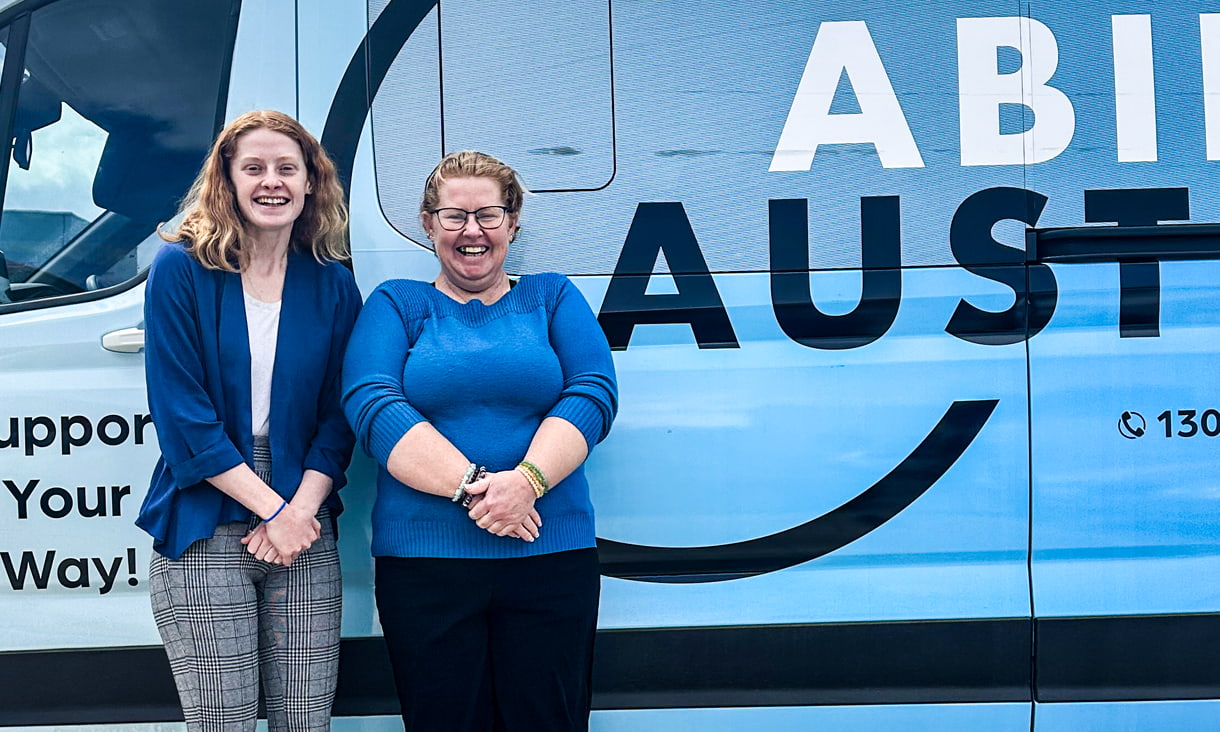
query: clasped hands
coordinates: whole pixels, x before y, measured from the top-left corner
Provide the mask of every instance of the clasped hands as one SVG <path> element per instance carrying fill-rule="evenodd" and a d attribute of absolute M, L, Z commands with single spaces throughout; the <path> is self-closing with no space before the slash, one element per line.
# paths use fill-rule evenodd
<path fill-rule="evenodd" d="M 497 536 L 513 536 L 532 543 L 540 534 L 542 523 L 540 516 L 535 507 L 535 493 L 527 478 L 515 469 L 492 473 L 488 473 L 486 477 L 467 486 L 464 492 L 474 496 L 467 515 L 480 527 Z"/>
<path fill-rule="evenodd" d="M 309 548 L 320 536 L 321 525 L 313 513 L 290 502 L 271 521 L 263 521 L 241 540 L 250 554 L 265 562 L 289 566 L 299 554 Z"/>

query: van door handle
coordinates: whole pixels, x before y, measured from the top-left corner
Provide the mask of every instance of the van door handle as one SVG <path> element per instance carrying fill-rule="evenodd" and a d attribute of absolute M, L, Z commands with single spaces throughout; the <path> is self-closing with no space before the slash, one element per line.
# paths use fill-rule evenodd
<path fill-rule="evenodd" d="M 143 351 L 145 342 L 145 330 L 140 326 L 113 331 L 103 335 L 101 341 L 103 348 L 110 351 L 120 353 L 139 353 Z"/>
<path fill-rule="evenodd" d="M 1209 260 L 1220 259 L 1220 223 L 1198 224 L 1163 224 L 1140 226 L 1094 226 L 1027 230 L 1027 243 L 1028 262 L 1047 263 L 1144 262 L 1180 260 Z"/>

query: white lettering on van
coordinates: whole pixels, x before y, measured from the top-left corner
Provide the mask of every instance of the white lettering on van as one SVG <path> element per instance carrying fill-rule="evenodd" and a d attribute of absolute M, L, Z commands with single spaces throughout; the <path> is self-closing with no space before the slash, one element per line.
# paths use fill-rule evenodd
<path fill-rule="evenodd" d="M 1044 23 L 1024 16 L 956 18 L 960 165 L 967 166 L 1035 164 L 1052 160 L 1066 151 L 1076 134 L 1076 111 L 1069 96 L 1051 83 L 1059 64 L 1059 45 L 1054 33 Z M 819 144 L 873 144 L 884 168 L 924 167 L 924 162 L 865 21 L 827 21 L 820 26 L 770 164 L 769 171 L 809 171 Z M 1118 162 L 1156 162 L 1159 158 L 1156 82 L 1151 14 L 1117 14 L 1110 16 L 1116 158 Z M 1207 160 L 1220 160 L 1220 13 L 1199 13 L 1200 81 Z M 857 113 L 830 113 L 837 87 L 842 77 L 847 77 L 861 110 Z M 1023 122 L 1016 131 L 1007 123 L 1018 109 Z M 1015 61 L 1004 65 L 1006 53 Z"/>
<path fill-rule="evenodd" d="M 1074 134 L 1075 119 L 1072 104 L 1064 93 L 1048 84 L 1058 65 L 1058 46 L 1052 31 L 1039 21 L 1020 17 L 996 17 L 992 18 L 961 18 L 957 21 L 960 140 L 962 166 L 1033 164 L 1053 159 L 1067 148 Z M 1033 121 L 1023 132 L 1001 132 L 1001 107 L 1007 104 L 1022 105 L 1032 113 Z M 997 66 L 1000 48 L 1013 48 L 1021 57 L 1019 69 L 1001 74 Z"/>
<path fill-rule="evenodd" d="M 1206 160 L 1220 160 L 1220 13 L 1204 13 L 1199 16 L 1202 59 L 1202 79 L 1206 148 Z"/>
<path fill-rule="evenodd" d="M 810 168 L 818 145 L 825 144 L 872 144 L 884 168 L 922 168 L 924 163 L 880 57 L 865 22 L 859 21 L 844 22 L 823 22 L 820 26 L 770 165 L 770 171 L 804 171 Z M 861 110 L 857 113 L 830 113 L 839 80 L 845 73 Z"/>
<path fill-rule="evenodd" d="M 1112 43 L 1114 60 L 1117 158 L 1118 162 L 1154 162 L 1158 159 L 1155 85 L 1154 81 L 1151 15 L 1114 15 L 1112 19 Z"/>

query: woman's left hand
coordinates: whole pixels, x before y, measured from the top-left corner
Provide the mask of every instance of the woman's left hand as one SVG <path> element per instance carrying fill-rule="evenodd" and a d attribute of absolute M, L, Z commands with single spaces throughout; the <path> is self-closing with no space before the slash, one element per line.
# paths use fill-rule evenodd
<path fill-rule="evenodd" d="M 516 535 L 529 542 L 539 536 L 541 519 L 534 506 L 535 494 L 528 480 L 518 471 L 513 469 L 489 474 L 485 479 L 476 482 L 467 488 L 467 492 L 475 496 L 476 500 L 469 510 L 469 516 L 477 525 L 493 534 L 500 536 Z"/>

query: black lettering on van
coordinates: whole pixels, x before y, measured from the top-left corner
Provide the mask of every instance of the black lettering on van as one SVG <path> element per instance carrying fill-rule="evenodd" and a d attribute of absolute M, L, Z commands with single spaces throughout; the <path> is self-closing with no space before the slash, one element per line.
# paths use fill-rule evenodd
<path fill-rule="evenodd" d="M 145 427 L 152 424 L 152 419 L 150 414 L 136 414 L 134 417 L 134 426 L 135 444 L 140 445 L 144 444 Z"/>
<path fill-rule="evenodd" d="M 27 482 L 24 490 L 18 489 L 17 484 L 11 480 L 5 479 L 3 482 L 18 504 L 17 509 L 17 519 L 28 519 L 28 505 L 29 499 L 39 482 L 39 479 L 32 479 Z"/>
<path fill-rule="evenodd" d="M 597 318 L 613 350 L 625 350 L 628 346 L 634 327 L 641 324 L 689 324 L 700 349 L 739 347 L 731 322 L 699 246 L 683 206 L 680 202 L 643 202 L 638 206 Z M 674 294 L 647 294 L 646 290 L 659 255 L 663 252 L 678 291 Z"/>
<path fill-rule="evenodd" d="M 93 438 L 93 426 L 90 420 L 82 415 L 72 415 L 68 416 L 61 416 L 60 425 L 61 454 L 69 455 L 72 447 L 78 447 L 86 445 Z M 73 433 L 73 427 L 80 427 L 79 434 Z"/>
<path fill-rule="evenodd" d="M 85 486 L 77 486 L 76 505 L 77 511 L 81 516 L 86 518 L 102 516 L 108 516 L 107 486 L 95 486 L 95 493 L 96 499 L 91 507 L 88 500 L 89 492 Z"/>
<path fill-rule="evenodd" d="M 50 418 L 43 416 L 25 418 L 24 425 L 25 454 L 29 457 L 33 455 L 35 448 L 45 447 L 55 442 L 56 428 L 54 423 Z M 36 434 L 38 427 L 42 427 L 42 435 Z"/>
<path fill-rule="evenodd" d="M 832 350 L 849 349 L 866 345 L 882 337 L 894 323 L 900 304 L 902 287 L 900 198 L 896 196 L 860 198 L 862 285 L 860 302 L 849 314 L 828 315 L 820 311 L 813 302 L 809 276 L 809 246 L 808 203 L 806 199 L 776 199 L 769 201 L 770 280 L 772 305 L 778 323 L 787 336 L 799 344 L 812 348 Z"/>
<path fill-rule="evenodd" d="M 36 503 L 43 514 L 52 519 L 64 518 L 74 512 L 85 518 L 116 516 L 122 516 L 121 505 L 122 499 L 131 493 L 131 485 L 99 485 L 93 487 L 75 486 L 75 497 L 70 489 L 58 486 L 53 486 L 42 491 Z M 5 479 L 3 483 L 17 503 L 17 516 L 19 520 L 29 518 L 31 499 L 40 482 L 37 478 L 27 481 L 24 488 L 19 488 L 16 481 Z"/>
<path fill-rule="evenodd" d="M 138 445 L 145 444 L 146 428 L 154 422 L 149 414 L 133 414 L 130 419 L 118 414 L 108 414 L 95 423 L 86 415 L 63 415 L 56 418 L 43 415 L 20 417 L 8 417 L 6 434 L 0 425 L 0 448 L 24 448 L 24 455 L 32 456 L 38 449 L 58 444 L 61 455 L 70 455 L 74 449 L 88 445 L 96 438 L 108 446 L 116 446 L 131 441 Z"/>
<path fill-rule="evenodd" d="M 111 446 L 116 446 L 126 441 L 130 433 L 130 428 L 127 422 L 121 415 L 111 414 L 102 418 L 97 425 L 97 431 L 99 439 L 104 443 Z M 112 435 L 110 429 L 111 425 L 115 425 L 117 429 L 117 434 Z"/>
<path fill-rule="evenodd" d="M 23 550 L 19 563 L 14 564 L 8 552 L 0 552 L 0 556 L 10 584 L 13 590 L 20 590 L 25 588 L 28 575 L 37 589 L 46 589 L 48 585 L 54 560 L 55 552 L 51 550 L 45 554 L 43 563 L 39 565 L 33 552 Z"/>
<path fill-rule="evenodd" d="M 104 595 L 111 592 L 125 564 L 128 575 L 127 584 L 133 587 L 138 586 L 139 581 L 136 575 L 136 549 L 128 547 L 124 554 L 113 558 L 91 557 L 66 557 L 56 562 L 57 550 L 47 550 L 40 556 L 31 551 L 23 551 L 16 562 L 9 552 L 0 552 L 0 562 L 3 566 L 12 590 L 26 590 L 27 582 L 37 589 L 46 590 L 53 578 L 65 589 L 89 588 L 96 585 L 99 594 Z"/>
<path fill-rule="evenodd" d="M 122 498 L 131 494 L 131 485 L 125 485 L 123 486 L 110 486 L 110 507 L 114 516 L 121 516 L 121 502 Z M 102 488 L 99 485 L 99 494 Z"/>
<path fill-rule="evenodd" d="M 89 561 L 84 558 L 70 558 L 65 559 L 60 562 L 57 573 L 60 585 L 69 589 L 89 586 Z M 69 575 L 70 570 L 75 572 L 75 577 Z"/>
<path fill-rule="evenodd" d="M 62 518 L 72 512 L 73 500 L 71 494 L 63 488 L 58 486 L 53 486 L 42 493 L 40 500 L 40 506 L 44 514 L 53 519 Z"/>
<path fill-rule="evenodd" d="M 1189 217 L 1189 188 L 1147 188 L 1143 189 L 1108 189 L 1088 190 L 1084 192 L 1086 222 L 1095 223 L 1112 222 L 1122 226 L 1153 226 L 1165 221 L 1186 221 Z M 1119 329 L 1121 338 L 1159 337 L 1160 303 L 1160 286 L 1159 263 L 1155 261 L 1119 261 L 1120 288 Z"/>
<path fill-rule="evenodd" d="M 1031 264 L 1025 268 L 1025 251 L 996 242 L 991 232 L 997 222 L 1016 219 L 1030 227 L 1035 226 L 1048 200 L 1046 196 L 1030 190 L 1011 187 L 994 187 L 979 191 L 967 197 L 957 208 L 950 226 L 950 246 L 955 258 L 962 267 L 976 275 L 1001 283 L 1013 290 L 1015 299 L 1011 307 L 999 313 L 982 310 L 962 299 L 958 303 L 945 329 L 949 333 L 965 341 L 985 345 L 1006 345 L 1021 342 L 1037 334 L 1049 323 L 1057 303 L 1057 283 L 1050 267 L 1044 264 Z"/>

